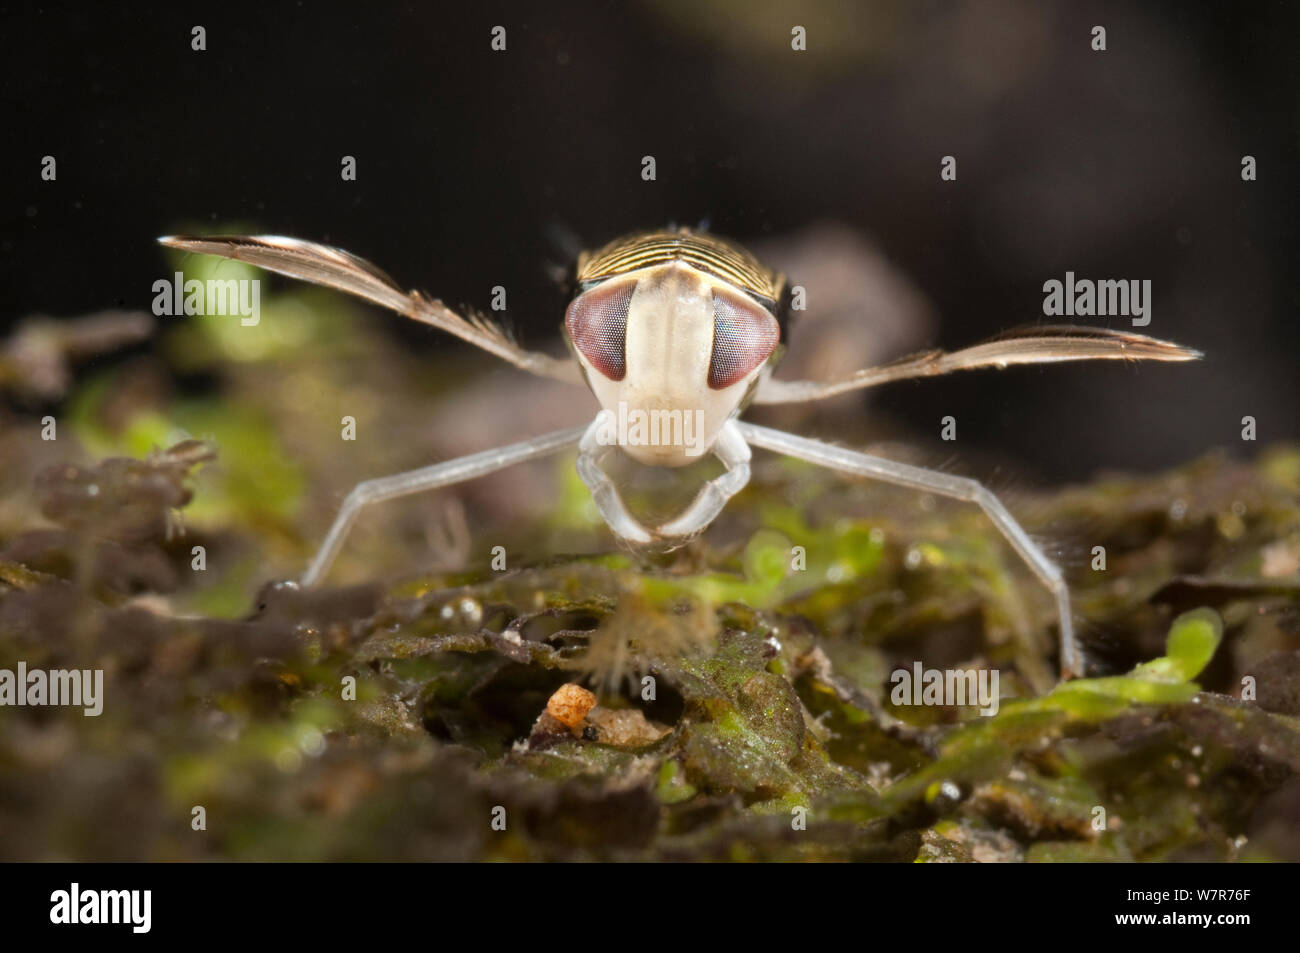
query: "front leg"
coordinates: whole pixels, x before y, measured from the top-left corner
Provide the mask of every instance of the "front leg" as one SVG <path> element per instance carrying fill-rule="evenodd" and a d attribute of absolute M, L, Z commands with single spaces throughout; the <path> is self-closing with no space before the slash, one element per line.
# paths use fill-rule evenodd
<path fill-rule="evenodd" d="M 611 447 L 601 442 L 601 433 L 612 428 L 611 412 L 603 409 L 587 430 L 579 444 L 578 473 L 590 491 L 600 513 L 611 530 L 620 540 L 638 546 L 661 545 L 671 549 L 682 545 L 708 527 L 721 511 L 728 500 L 748 483 L 750 476 L 750 450 L 733 419 L 723 426 L 711 450 L 726 468 L 726 472 L 706 483 L 686 510 L 676 518 L 654 529 L 647 528 L 629 512 L 613 482 L 600 466 L 600 459 Z"/>
<path fill-rule="evenodd" d="M 1046 556 L 992 492 L 977 481 L 905 464 L 834 446 L 823 442 L 744 422 L 738 422 L 739 433 L 751 444 L 843 472 L 875 478 L 887 482 L 978 504 L 996 527 L 1054 596 L 1059 616 L 1061 676 L 1066 679 L 1083 674 L 1083 658 L 1073 630 L 1069 591 L 1058 566 Z"/>

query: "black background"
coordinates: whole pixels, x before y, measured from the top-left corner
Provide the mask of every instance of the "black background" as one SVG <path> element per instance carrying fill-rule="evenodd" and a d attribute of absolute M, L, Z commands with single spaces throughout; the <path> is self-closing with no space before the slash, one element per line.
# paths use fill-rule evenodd
<path fill-rule="evenodd" d="M 285 938 L 371 944 L 388 940 L 404 926 L 389 911 L 402 911 L 425 934 L 487 921 L 493 940 L 536 943 L 539 916 L 522 900 L 503 917 L 502 896 L 518 898 L 537 885 L 538 871 L 521 865 L 400 866 L 396 865 L 216 865 L 45 864 L 31 870 L 0 901 L 10 938 L 137 945 L 193 938 L 197 929 L 209 941 L 237 944 Z M 1158 871 L 1126 865 L 947 865 L 893 865 L 878 878 L 857 866 L 732 864 L 726 873 L 741 897 L 762 891 L 793 899 L 796 909 L 804 909 L 803 893 L 816 890 L 818 914 L 832 927 L 903 945 L 922 937 L 953 936 L 1001 929 L 1049 939 L 1065 930 L 1079 938 L 1164 937 L 1181 946 L 1220 948 L 1286 922 L 1288 865 L 1169 865 Z M 51 894 L 75 882 L 83 889 L 151 889 L 152 930 L 134 935 L 128 926 L 50 925 Z M 689 925 L 706 941 L 763 943 L 773 928 L 761 908 L 742 905 L 739 917 L 696 917 Z M 1117 926 L 1116 914 L 1248 915 L 1250 924 Z M 707 897 L 717 878 L 710 865 L 673 865 L 673 888 L 690 900 Z M 1250 891 L 1240 899 L 1152 903 L 1128 899 L 1130 891 L 1180 890 Z M 616 935 L 630 925 L 625 905 L 591 902 L 583 917 L 590 930 Z M 663 876 L 656 866 L 622 864 L 615 875 L 627 886 L 651 893 Z M 673 915 L 651 908 L 641 935 L 682 928 Z M 945 922 L 936 922 L 934 892 L 942 892 Z M 566 928 L 548 908 L 546 922 L 563 937 Z M 989 892 L 1011 900 L 990 914 Z M 542 876 L 563 877 L 569 872 L 553 866 Z M 964 924 L 965 930 L 955 934 L 947 922 Z"/>
<path fill-rule="evenodd" d="M 35 312 L 67 317 L 115 305 L 148 308 L 153 280 L 168 274 L 155 235 L 239 225 L 338 244 L 449 301 L 486 305 L 492 285 L 507 285 L 524 341 L 552 346 L 565 299 L 546 271 L 560 256 L 550 234 L 565 229 L 592 245 L 637 228 L 709 220 L 716 232 L 750 242 L 831 218 L 868 233 L 934 302 L 943 323 L 936 344 L 958 347 L 1010 326 L 1042 319 L 1042 282 L 1072 269 L 1082 277 L 1149 278 L 1155 287 L 1152 333 L 1203 349 L 1210 357 L 1198 367 L 1056 366 L 891 386 L 871 406 L 932 440 L 941 414 L 963 413 L 963 439 L 1053 479 L 1083 479 L 1098 468 L 1157 469 L 1222 446 L 1241 454 L 1240 417 L 1257 416 L 1261 443 L 1300 435 L 1297 407 L 1297 63 L 1300 5 L 1288 3 L 693 3 L 673 3 L 90 5 L 80 10 L 5 6 L 1 24 L 4 204 L 0 208 L 0 327 Z M 420 349 L 461 347 L 422 328 L 393 328 Z M 1241 155 L 1258 157 L 1259 182 L 1241 182 Z M 809 52 L 790 51 L 791 25 L 807 27 Z M 357 156 L 358 181 L 340 181 L 340 156 Z M 958 182 L 940 182 L 939 160 L 957 156 Z M 41 156 L 57 156 L 57 182 L 40 181 Z M 1108 51 L 1090 50 L 1092 25 L 1107 26 Z M 507 26 L 508 52 L 490 50 L 490 29 Z M 659 180 L 642 182 L 640 158 L 655 155 Z M 207 28 L 207 51 L 190 50 L 192 25 Z"/>

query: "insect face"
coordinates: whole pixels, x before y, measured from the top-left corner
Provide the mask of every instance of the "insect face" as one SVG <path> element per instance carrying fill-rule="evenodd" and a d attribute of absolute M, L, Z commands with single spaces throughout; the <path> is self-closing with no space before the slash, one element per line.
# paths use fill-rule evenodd
<path fill-rule="evenodd" d="M 610 419 L 612 439 L 637 461 L 656 466 L 682 466 L 711 450 L 723 425 L 742 409 L 779 342 L 779 324 L 770 310 L 725 280 L 683 260 L 675 260 L 604 279 L 574 298 L 566 313 L 565 330 L 590 387 Z"/>

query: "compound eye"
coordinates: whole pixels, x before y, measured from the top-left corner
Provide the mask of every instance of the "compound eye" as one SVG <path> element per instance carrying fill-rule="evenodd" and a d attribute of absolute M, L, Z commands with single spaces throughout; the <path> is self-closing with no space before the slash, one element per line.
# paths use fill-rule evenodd
<path fill-rule="evenodd" d="M 621 381 L 626 373 L 625 345 L 628 311 L 636 285 L 636 281 L 604 282 L 571 301 L 566 313 L 565 326 L 575 347 L 599 373 L 613 381 Z"/>
<path fill-rule="evenodd" d="M 723 389 L 739 381 L 768 359 L 779 342 L 779 325 L 775 318 L 763 307 L 740 295 L 715 288 L 713 293 L 714 311 L 714 341 L 708 376 L 708 387 L 715 390 Z"/>

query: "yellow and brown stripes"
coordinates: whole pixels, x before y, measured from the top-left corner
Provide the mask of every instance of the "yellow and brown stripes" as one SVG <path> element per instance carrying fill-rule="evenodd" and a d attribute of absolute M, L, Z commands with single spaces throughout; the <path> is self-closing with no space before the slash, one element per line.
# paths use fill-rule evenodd
<path fill-rule="evenodd" d="M 683 229 L 672 232 L 648 232 L 623 237 L 593 252 L 585 252 L 578 258 L 577 279 L 579 283 L 597 282 L 610 277 L 676 261 L 680 261 L 718 278 L 742 290 L 773 302 L 780 301 L 784 280 L 780 274 L 767 268 L 738 246 L 710 235 Z"/>

